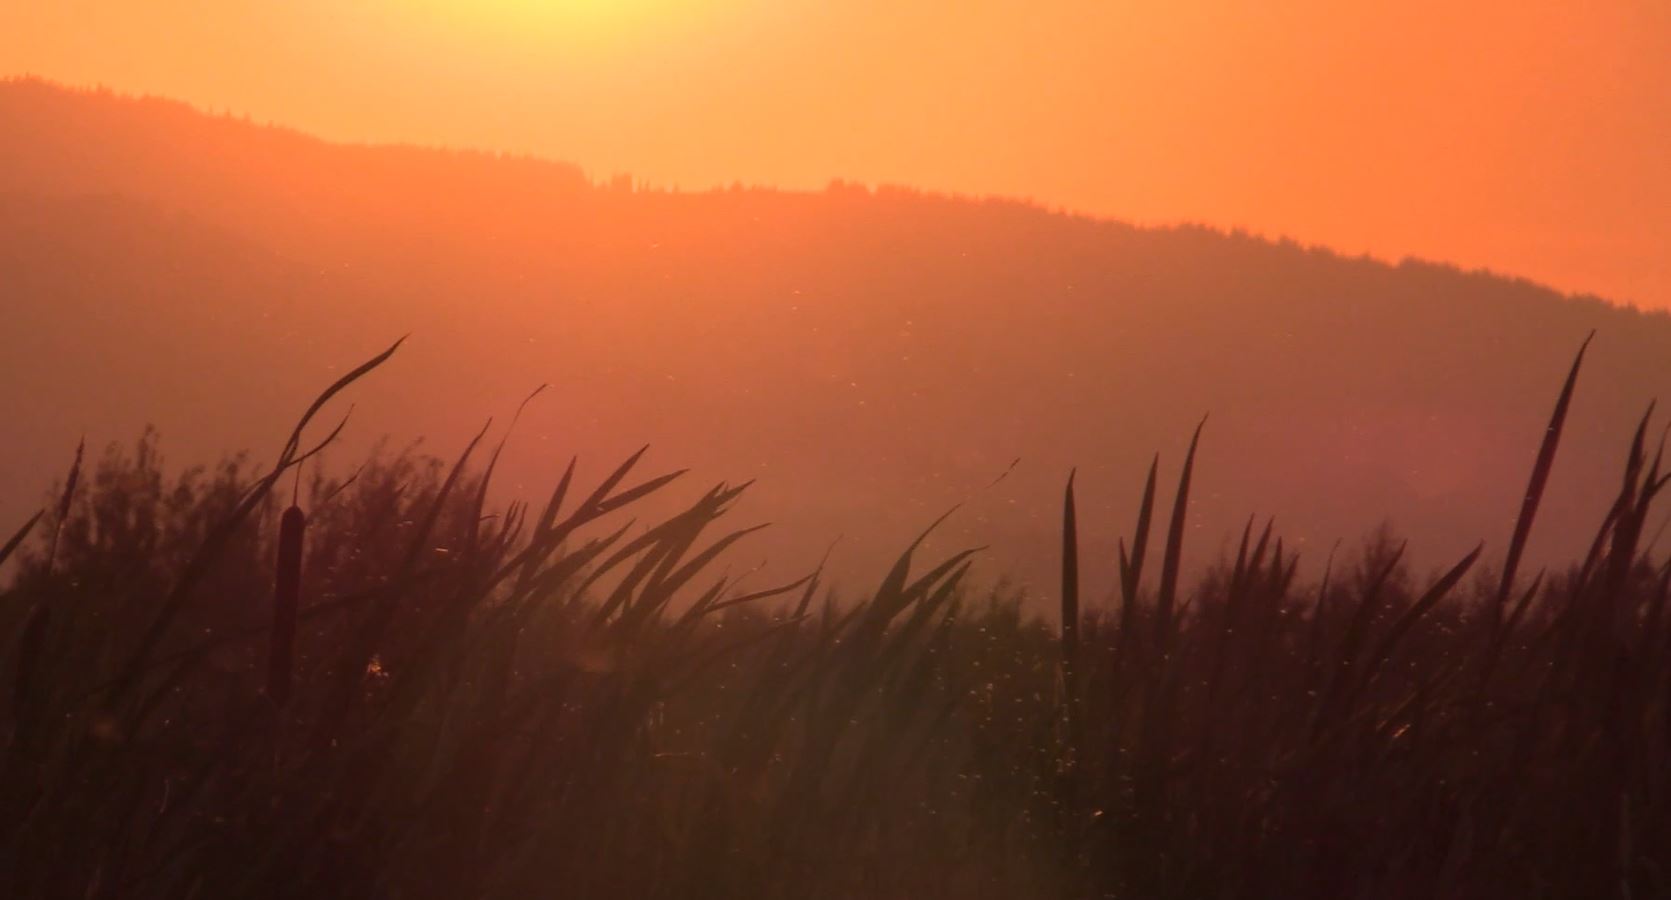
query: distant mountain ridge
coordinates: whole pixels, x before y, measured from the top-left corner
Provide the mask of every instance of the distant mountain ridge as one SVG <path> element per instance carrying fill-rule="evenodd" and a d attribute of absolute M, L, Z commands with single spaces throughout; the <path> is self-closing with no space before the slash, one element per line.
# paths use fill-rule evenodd
<path fill-rule="evenodd" d="M 481 153 L 339 145 L 178 105 L 22 81 L 0 84 L 0 408 L 11 427 L 0 472 L 0 517 L 19 519 L 66 463 L 77 437 L 122 441 L 151 420 L 181 463 L 238 447 L 268 454 L 311 391 L 404 332 L 415 335 L 396 363 L 357 393 L 352 451 L 379 434 L 428 435 L 432 450 L 448 455 L 490 414 L 504 419 L 534 384 L 554 386 L 519 428 L 505 488 L 537 492 L 575 450 L 601 469 L 611 455 L 650 440 L 661 465 L 695 467 L 694 479 L 760 479 L 741 515 L 780 523 L 757 546 L 777 567 L 810 567 L 839 533 L 838 557 L 867 572 L 946 507 L 968 501 L 939 538 L 946 547 L 989 542 L 988 571 L 1016 573 L 1047 594 L 1061 481 L 1078 465 L 1087 558 L 1110 570 L 1113 538 L 1127 532 L 1150 454 L 1163 452 L 1162 479 L 1172 479 L 1190 428 L 1206 412 L 1189 563 L 1208 563 L 1250 513 L 1276 514 L 1279 530 L 1313 559 L 1389 517 L 1426 564 L 1463 553 L 1480 539 L 1501 551 L 1560 377 L 1583 335 L 1598 330 L 1532 552 L 1540 561 L 1577 553 L 1611 499 L 1629 432 L 1649 400 L 1671 384 L 1671 317 L 1565 296 L 1522 281 L 1414 261 L 1393 265 L 1198 227 L 1145 229 L 1009 203 L 835 184 L 822 193 L 745 189 L 676 193 L 593 184 L 574 166 Z M 986 488 L 1018 456 L 1011 476 Z"/>

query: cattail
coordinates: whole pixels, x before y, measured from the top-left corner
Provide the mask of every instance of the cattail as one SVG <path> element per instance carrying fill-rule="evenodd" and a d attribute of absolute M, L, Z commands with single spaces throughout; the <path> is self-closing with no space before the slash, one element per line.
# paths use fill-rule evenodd
<path fill-rule="evenodd" d="M 283 513 L 280 525 L 275 582 L 274 611 L 269 657 L 267 693 L 275 704 L 281 706 L 286 703 L 291 689 L 294 638 L 299 600 L 303 542 L 306 520 L 301 509 L 294 504 Z"/>
<path fill-rule="evenodd" d="M 1061 661 L 1068 731 L 1069 753 L 1074 765 L 1078 764 L 1077 754 L 1081 751 L 1080 742 L 1079 675 L 1078 671 L 1080 615 L 1079 604 L 1078 542 L 1074 490 L 1075 470 L 1070 472 L 1064 496 L 1061 603 Z"/>
<path fill-rule="evenodd" d="M 1073 669 L 1077 656 L 1079 637 L 1079 592 L 1077 528 L 1074 493 L 1074 473 L 1071 471 L 1064 494 L 1061 602 L 1061 647 L 1064 672 L 1067 678 L 1071 702 L 1075 699 L 1072 695 L 1073 683 Z"/>

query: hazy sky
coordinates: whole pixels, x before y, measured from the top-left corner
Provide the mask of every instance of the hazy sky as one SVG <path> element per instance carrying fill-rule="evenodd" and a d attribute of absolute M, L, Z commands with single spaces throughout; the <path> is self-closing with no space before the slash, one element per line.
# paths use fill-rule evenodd
<path fill-rule="evenodd" d="M 736 181 L 816 188 L 834 177 L 1036 198 L 1049 204 L 1142 222 L 1202 221 L 1392 258 L 1413 254 L 1503 271 L 1649 306 L 1671 306 L 1671 2 L 1664 0 L 1349 3 L 1344 0 L 1103 0 L 269 0 L 0 0 L 0 71 L 175 97 L 340 139 L 395 140 L 526 151 L 577 162 L 598 177 L 626 170 L 656 184 L 699 187 Z"/>

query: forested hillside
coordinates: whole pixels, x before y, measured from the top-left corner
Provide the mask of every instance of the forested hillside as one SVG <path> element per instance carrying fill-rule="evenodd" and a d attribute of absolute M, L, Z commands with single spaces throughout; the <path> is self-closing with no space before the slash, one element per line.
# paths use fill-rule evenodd
<path fill-rule="evenodd" d="M 500 484 L 544 489 L 550 469 L 575 452 L 594 475 L 641 442 L 663 466 L 691 466 L 708 479 L 758 480 L 738 515 L 777 524 L 747 551 L 786 568 L 810 568 L 839 534 L 834 563 L 872 576 L 911 534 L 955 503 L 967 503 L 937 538 L 947 547 L 991 543 L 980 571 L 1014 574 L 1050 593 L 1061 482 L 1077 466 L 1089 585 L 1098 598 L 1111 584 L 1113 540 L 1128 528 L 1152 453 L 1170 481 L 1195 422 L 1209 413 L 1198 462 L 1190 566 L 1209 562 L 1221 539 L 1254 513 L 1276 515 L 1281 532 L 1314 562 L 1382 517 L 1410 536 L 1416 560 L 1434 566 L 1486 539 L 1489 553 L 1504 547 L 1555 391 L 1580 340 L 1598 330 L 1530 554 L 1570 559 L 1601 518 L 1636 418 L 1671 381 L 1671 318 L 1559 295 L 1529 283 L 1420 262 L 1390 264 L 1198 227 L 1140 228 L 1005 202 L 834 184 L 823 192 L 651 189 L 538 160 L 415 148 L 343 146 L 178 105 L 22 82 L 0 85 L 0 398 L 10 467 L 0 474 L 0 522 L 19 520 L 40 502 L 84 433 L 94 453 L 155 423 L 172 464 L 207 461 L 231 446 L 269 457 L 317 385 L 409 332 L 401 357 L 359 388 L 340 463 L 384 434 L 451 456 L 490 415 L 499 429 L 534 386 L 552 385 L 520 422 Z"/>

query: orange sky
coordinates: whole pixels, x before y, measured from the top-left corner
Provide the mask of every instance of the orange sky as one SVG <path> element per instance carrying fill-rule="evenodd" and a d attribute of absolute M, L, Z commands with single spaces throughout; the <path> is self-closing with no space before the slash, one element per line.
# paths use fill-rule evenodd
<path fill-rule="evenodd" d="M 530 151 L 579 163 L 599 177 L 627 170 L 655 184 L 697 187 L 739 181 L 815 188 L 834 178 L 1010 195 L 1141 222 L 1202 221 L 1392 258 L 1416 255 L 1485 267 L 1648 306 L 1671 307 L 1671 4 L 1661 0 L 1346 3 L 1341 0 L 1102 0 L 262 0 L 5 0 L 0 3 L 0 71 L 169 96 L 342 139 L 397 140 Z"/>

